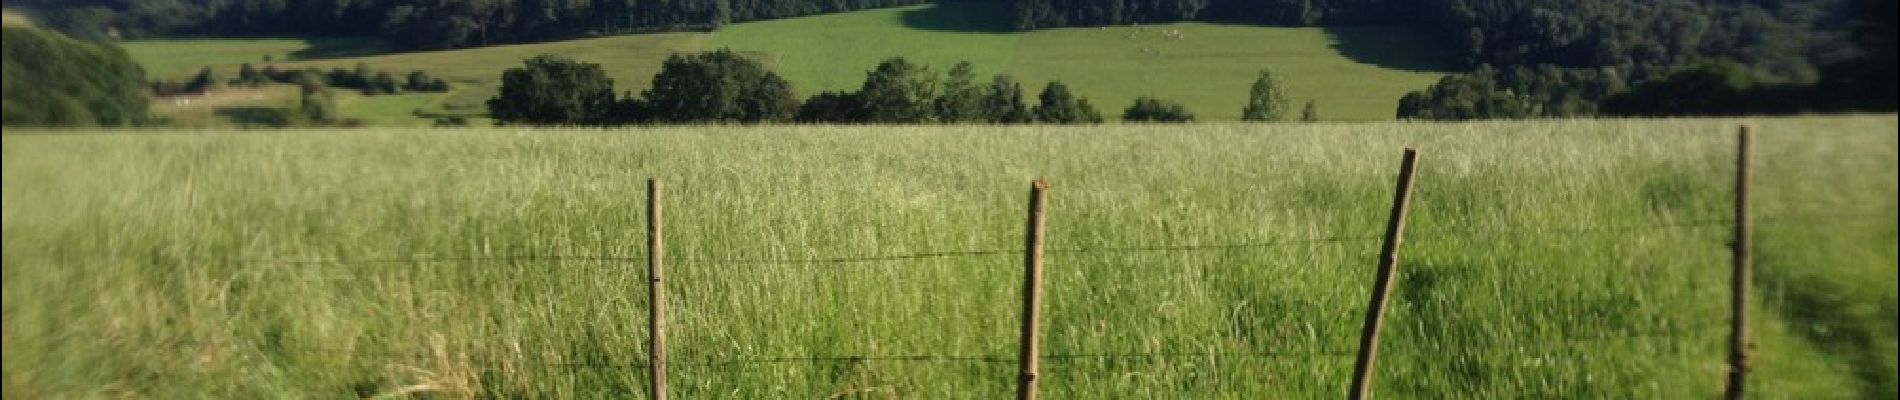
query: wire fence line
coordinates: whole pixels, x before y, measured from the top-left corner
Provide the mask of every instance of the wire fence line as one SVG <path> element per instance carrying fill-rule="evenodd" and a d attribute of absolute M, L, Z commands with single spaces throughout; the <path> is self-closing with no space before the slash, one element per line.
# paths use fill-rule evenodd
<path fill-rule="evenodd" d="M 724 367 L 778 364 L 859 363 L 868 362 L 953 363 L 1015 363 L 1021 360 L 1011 356 L 982 355 L 902 354 L 888 355 L 827 355 L 748 357 L 707 357 L 697 360 L 670 361 L 665 364 L 670 367 Z M 1039 355 L 1041 359 L 1059 362 L 1079 363 L 1137 359 L 1149 360 L 1197 358 L 1229 358 L 1302 359 L 1352 356 L 1353 352 L 1342 350 L 1320 350 L 1303 352 L 1111 352 L 1085 353 L 1052 353 Z M 370 351 L 350 348 L 289 345 L 275 347 L 273 351 L 309 354 L 321 354 L 394 360 L 433 360 L 443 358 L 465 358 L 473 360 L 493 360 L 486 357 L 469 357 L 466 353 L 449 356 L 424 352 Z M 572 362 L 532 362 L 510 361 L 514 364 L 558 368 L 649 369 L 647 362 L 576 361 Z M 231 344 L 231 342 L 186 342 L 175 344 L 179 347 L 198 347 Z"/>
<path fill-rule="evenodd" d="M 429 360 L 451 357 L 489 365 L 502 363 L 561 369 L 654 370 L 658 366 L 689 368 L 723 368 L 794 364 L 858 364 L 872 362 L 920 363 L 1015 364 L 1024 361 L 1016 357 L 989 355 L 925 354 L 867 355 L 800 355 L 757 357 L 692 357 L 660 362 L 619 362 L 595 359 L 598 355 L 583 357 L 584 361 L 532 361 L 482 355 L 431 353 L 375 352 L 347 349 L 304 347 L 276 347 L 276 351 L 324 353 L 367 358 Z M 1728 218 L 1695 219 L 1554 226 L 1527 224 L 1518 226 L 1425 228 L 1412 231 L 1414 239 L 1479 235 L 1508 235 L 1513 238 L 1731 227 L 1738 221 Z M 1198 352 L 1189 351 L 1157 352 L 1035 353 L 1035 358 L 1048 361 L 1054 366 L 1071 367 L 1101 363 L 1183 360 L 1267 359 L 1298 362 L 1322 358 L 1354 356 L 1351 351 L 1321 349 L 1312 351 Z M 645 263 L 648 257 L 578 254 L 510 254 L 493 256 L 418 256 L 352 259 L 282 259 L 232 260 L 236 263 L 301 265 L 563 262 Z M 1122 245 L 1061 247 L 1044 250 L 1050 254 L 1165 253 L 1219 251 L 1373 242 L 1385 239 L 1382 235 L 1337 235 L 1291 238 L 1241 243 Z M 1013 257 L 1024 255 L 1023 248 L 934 251 L 830 257 L 784 258 L 682 258 L 663 260 L 669 263 L 693 265 L 747 265 L 844 264 L 1006 256 Z M 1720 328 L 1718 321 L 1691 321 L 1684 325 L 1651 330 L 1611 329 L 1583 334 L 1531 332 L 1526 341 L 1544 343 L 1540 350 L 1573 351 L 1610 342 L 1709 337 L 1708 331 Z M 1772 224 L 1814 223 L 1886 217 L 1886 213 L 1785 215 L 1755 218 L 1757 222 Z"/>
<path fill-rule="evenodd" d="M 667 367 L 700 368 L 721 368 L 794 364 L 855 363 L 875 362 L 1013 364 L 1021 361 L 1013 356 L 924 354 L 834 355 L 743 357 L 690 357 L 686 360 L 666 362 Z M 1244 358 L 1276 360 L 1294 362 L 1325 358 L 1348 357 L 1355 355 L 1352 350 L 1320 349 L 1309 351 L 1253 351 L 1232 352 L 1210 351 L 1057 353 L 1040 354 L 1039 358 L 1048 362 L 1073 365 L 1105 362 L 1192 359 L 1227 359 Z M 462 358 L 494 365 L 500 361 L 489 357 L 470 357 L 465 353 L 452 355 L 423 352 L 371 351 L 350 348 L 303 346 L 279 346 L 274 351 L 310 354 L 321 354 L 392 360 L 426 361 L 447 358 Z M 1556 340 L 1565 348 L 1584 347 L 1607 341 L 1674 339 L 1686 337 L 1710 337 L 1708 331 L 1719 330 L 1717 325 L 1693 329 L 1674 329 L 1643 331 L 1623 331 L 1600 335 L 1565 336 Z M 644 370 L 652 367 L 644 362 L 577 361 L 567 362 L 544 362 L 509 360 L 508 364 L 561 369 L 608 369 Z M 189 347 L 227 344 L 231 342 L 187 342 L 176 344 L 180 347 Z"/>
<path fill-rule="evenodd" d="M 335 258 L 327 259 L 232 259 L 227 262 L 234 264 L 266 264 L 289 265 L 469 263 L 560 262 L 647 262 L 645 256 L 613 256 L 578 254 L 512 254 L 491 256 L 420 256 L 352 259 Z M 1729 219 L 1696 219 L 1682 221 L 1658 223 L 1634 223 L 1556 227 L 1530 226 L 1516 227 L 1415 230 L 1407 234 L 1415 240 L 1441 236 L 1480 234 L 1508 234 L 1528 236 L 1639 232 L 1661 230 L 1730 227 L 1734 221 Z M 797 258 L 691 258 L 667 259 L 667 263 L 697 265 L 779 265 L 802 264 L 844 264 L 1010 255 L 1021 256 L 1023 249 L 979 249 L 833 257 Z M 1286 239 L 1246 243 L 1206 244 L 1171 244 L 1116 246 L 1087 246 L 1046 249 L 1051 254 L 1124 253 L 1155 253 L 1230 250 L 1378 241 L 1382 238 L 1377 235 L 1334 235 L 1310 238 Z M 1757 218 L 1755 222 L 1767 224 L 1797 224 L 1833 221 L 1884 222 L 1888 214 L 1878 213 L 1846 213 L 1769 216 Z"/>
<path fill-rule="evenodd" d="M 451 355 L 438 338 L 429 354 L 337 352 L 349 356 L 425 359 L 453 359 L 482 368 L 517 365 L 578 369 L 647 369 L 652 397 L 665 399 L 667 367 L 710 368 L 810 363 L 814 364 L 849 363 L 853 370 L 868 362 L 1018 364 L 1018 398 L 1034 400 L 1040 360 L 1072 366 L 1099 362 L 1110 368 L 1130 368 L 1119 361 L 1204 360 L 1214 364 L 1229 359 L 1306 360 L 1357 355 L 1350 398 L 1361 399 L 1369 394 L 1386 310 L 1394 284 L 1414 180 L 1416 149 L 1407 147 L 1401 164 L 1395 196 L 1383 235 L 1332 235 L 1238 243 L 1110 244 L 1093 246 L 1045 248 L 1047 180 L 1037 179 L 1031 184 L 1024 246 L 1020 248 L 963 249 L 838 256 L 723 258 L 666 258 L 664 242 L 660 180 L 647 180 L 647 246 L 639 257 L 579 254 L 509 254 L 497 256 L 440 256 L 430 255 L 361 259 L 252 260 L 248 262 L 310 265 L 575 261 L 648 264 L 648 343 L 645 353 L 635 349 L 614 354 L 586 346 L 529 353 L 469 343 Z M 842 264 L 1021 255 L 1025 259 L 1019 356 L 934 354 L 854 355 L 805 354 L 760 357 L 742 354 L 702 353 L 669 361 L 666 357 L 664 264 L 733 265 Z M 1323 349 L 1307 351 L 1208 352 L 1183 351 L 1068 353 L 1041 348 L 1042 277 L 1045 254 L 1148 253 L 1194 252 L 1324 245 L 1375 241 L 1383 242 L 1357 352 L 1324 350 L 1339 341 L 1306 336 L 1304 345 Z M 1787 214 L 1754 219 L 1748 206 L 1750 129 L 1743 126 L 1739 136 L 1733 217 L 1699 212 L 1686 216 L 1663 214 L 1644 221 L 1606 221 L 1561 217 L 1558 225 L 1542 221 L 1513 221 L 1510 216 L 1478 226 L 1461 226 L 1457 221 L 1427 220 L 1427 229 L 1413 229 L 1414 239 L 1442 237 L 1505 242 L 1590 234 L 1670 231 L 1719 227 L 1735 229 L 1727 247 L 1732 251 L 1729 394 L 1736 398 L 1747 367 L 1746 309 L 1752 264 L 1749 255 L 1753 224 L 1819 224 L 1892 216 L 1890 207 L 1864 214 Z M 1669 312 L 1673 317 L 1650 316 L 1635 324 L 1606 324 L 1594 308 L 1556 330 L 1511 325 L 1479 326 L 1479 332 L 1498 333 L 1502 347 L 1479 343 L 1481 353 L 1556 354 L 1560 357 L 1580 357 L 1592 352 L 1588 347 L 1615 341 L 1670 352 L 1696 348 L 1721 324 L 1703 320 L 1700 313 Z M 1625 314 L 1636 307 L 1603 306 L 1602 314 Z M 1333 226 L 1338 232 L 1370 228 L 1355 222 Z M 1699 243 L 1716 241 L 1701 232 L 1687 238 Z M 265 351 L 295 351 L 273 342 Z M 1434 349 L 1412 349 L 1429 357 Z M 1448 336 L 1475 332 L 1444 331 Z"/>

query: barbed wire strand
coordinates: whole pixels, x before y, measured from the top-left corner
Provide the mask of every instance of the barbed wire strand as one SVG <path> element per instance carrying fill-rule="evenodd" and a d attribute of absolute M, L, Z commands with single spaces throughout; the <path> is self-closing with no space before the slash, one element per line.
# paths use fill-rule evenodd
<path fill-rule="evenodd" d="M 406 264 L 549 261 L 646 262 L 643 257 L 582 255 L 523 255 L 443 257 L 424 256 L 358 259 L 236 259 L 232 263 L 247 264 L 319 265 L 324 264 Z M 1021 249 L 945 251 L 821 258 L 694 258 L 667 260 L 672 263 L 710 265 L 839 264 L 1008 255 L 1021 255 Z M 1477 233 L 1509 233 L 1523 235 L 1553 235 L 1595 233 L 1619 233 L 1652 230 L 1721 227 L 1730 226 L 1732 220 L 1711 219 L 1664 223 L 1642 224 L 1619 224 L 1546 228 L 1537 226 L 1471 229 L 1445 229 L 1414 231 L 1407 235 L 1414 240 L 1442 236 L 1467 235 Z M 1264 242 L 1192 245 L 1162 245 L 1049 248 L 1048 253 L 1082 254 L 1104 252 L 1180 252 L 1277 247 L 1381 240 L 1379 235 L 1342 235 L 1303 239 L 1288 239 Z M 1783 224 L 1835 220 L 1863 220 L 1885 214 L 1864 214 L 1787 215 L 1756 218 L 1759 223 Z"/>

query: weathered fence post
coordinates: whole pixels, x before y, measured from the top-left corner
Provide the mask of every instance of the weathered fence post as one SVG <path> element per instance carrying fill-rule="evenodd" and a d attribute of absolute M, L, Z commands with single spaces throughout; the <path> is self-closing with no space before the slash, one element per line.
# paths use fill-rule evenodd
<path fill-rule="evenodd" d="M 661 198 L 662 190 L 661 183 L 656 179 L 649 179 L 647 187 L 648 193 L 647 205 L 648 223 L 647 227 L 648 239 L 649 287 L 649 344 L 650 398 L 657 400 L 667 399 L 665 342 L 665 299 L 663 283 L 664 274 L 663 263 L 662 216 Z"/>
<path fill-rule="evenodd" d="M 1747 331 L 1747 311 L 1752 272 L 1750 254 L 1752 228 L 1747 204 L 1750 175 L 1749 168 L 1752 150 L 1752 130 L 1750 126 L 1744 125 L 1739 128 L 1736 165 L 1734 211 L 1734 228 L 1732 246 L 1732 304 L 1730 354 L 1726 399 L 1740 399 L 1744 397 L 1746 375 L 1749 368 L 1749 347 Z"/>
<path fill-rule="evenodd" d="M 1024 294 L 1019 357 L 1018 400 L 1034 400 L 1037 396 L 1037 382 L 1039 370 L 1039 331 L 1040 285 L 1044 251 L 1043 242 L 1048 184 L 1046 179 L 1038 179 L 1032 183 L 1030 195 L 1025 248 Z"/>
<path fill-rule="evenodd" d="M 1349 398 L 1355 400 L 1368 398 L 1377 356 L 1379 336 L 1383 322 L 1383 315 L 1392 286 L 1392 280 L 1396 271 L 1405 219 L 1408 211 L 1410 194 L 1413 186 L 1416 160 L 1416 149 L 1408 147 L 1404 150 L 1394 202 L 1389 216 L 1380 257 L 1377 274 L 1364 324 Z"/>

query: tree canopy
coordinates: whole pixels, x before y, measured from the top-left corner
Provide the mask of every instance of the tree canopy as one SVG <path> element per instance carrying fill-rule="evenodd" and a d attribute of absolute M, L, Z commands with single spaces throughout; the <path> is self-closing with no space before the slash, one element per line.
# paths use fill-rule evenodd
<path fill-rule="evenodd" d="M 92 39 L 182 34 L 376 36 L 404 48 L 434 49 L 662 30 L 708 30 L 728 23 L 917 4 L 926 0 L 525 0 L 10 0 L 7 5 L 29 10 L 60 30 Z"/>
<path fill-rule="evenodd" d="M 1039 102 L 1033 111 L 1036 121 L 1044 123 L 1067 124 L 1100 123 L 1104 121 L 1103 116 L 1089 103 L 1087 99 L 1074 96 L 1069 90 L 1067 85 L 1060 82 L 1050 82 L 1038 96 Z"/>
<path fill-rule="evenodd" d="M 1289 101 L 1285 92 L 1284 85 L 1269 67 L 1261 71 L 1258 77 L 1249 89 L 1249 100 L 1243 107 L 1241 120 L 1258 122 L 1271 121 L 1280 121 L 1286 118 Z"/>
<path fill-rule="evenodd" d="M 1193 114 L 1187 111 L 1183 105 L 1177 103 L 1146 96 L 1137 98 L 1130 107 L 1125 110 L 1122 117 L 1123 121 L 1134 122 L 1190 122 L 1194 120 Z"/>
<path fill-rule="evenodd" d="M 646 115 L 638 119 L 660 122 L 741 122 L 746 123 L 791 121 L 798 110 L 798 100 L 789 82 L 752 60 L 726 49 L 690 55 L 672 55 L 663 63 L 661 72 L 654 77 L 651 88 L 641 94 L 645 105 L 638 108 Z"/>
<path fill-rule="evenodd" d="M 886 59 L 870 72 L 857 95 L 863 105 L 865 114 L 869 122 L 890 123 L 909 123 L 930 122 L 936 119 L 936 94 L 940 80 L 928 67 L 912 63 L 901 57 Z"/>
<path fill-rule="evenodd" d="M 492 117 L 503 123 L 521 123 L 537 125 L 588 125 L 608 122 L 615 103 L 613 82 L 597 64 L 580 62 L 554 55 L 543 55 L 524 60 L 524 66 L 511 68 L 504 72 L 499 94 L 487 102 Z"/>

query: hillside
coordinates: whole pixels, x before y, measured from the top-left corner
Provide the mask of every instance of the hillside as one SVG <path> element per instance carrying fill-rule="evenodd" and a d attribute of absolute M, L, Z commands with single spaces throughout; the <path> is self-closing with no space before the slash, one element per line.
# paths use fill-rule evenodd
<path fill-rule="evenodd" d="M 0 111 L 0 123 L 9 126 L 128 126 L 147 121 L 148 100 L 140 93 L 144 75 L 139 66 L 125 51 L 111 44 L 79 41 L 54 31 L 43 30 L 9 13 L 4 26 L 4 38 L 0 40 Z"/>
<path fill-rule="evenodd" d="M 1237 120 L 1247 87 L 1261 67 L 1274 67 L 1290 86 L 1289 96 L 1298 103 L 1314 99 L 1328 121 L 1392 120 L 1399 96 L 1437 81 L 1447 63 L 1437 56 L 1432 43 L 1401 28 L 1279 28 L 1190 23 L 1003 33 L 991 22 L 1003 11 L 986 4 L 950 3 L 735 24 L 712 33 L 647 34 L 446 51 L 280 62 L 280 67 L 350 67 L 364 62 L 376 69 L 402 72 L 421 68 L 459 83 L 454 93 L 436 96 L 421 107 L 430 112 L 469 112 L 494 93 L 500 72 L 535 54 L 555 53 L 605 65 L 621 91 L 642 91 L 667 54 L 727 47 L 754 55 L 790 79 L 802 95 L 857 87 L 868 70 L 885 57 L 905 56 L 945 71 L 955 61 L 973 61 L 981 74 L 1010 73 L 1033 91 L 1048 79 L 1062 80 L 1113 116 L 1140 94 L 1180 101 L 1207 120 Z M 296 54 L 299 50 L 247 40 L 139 40 L 126 45 L 161 78 L 182 79 L 196 68 L 177 65 L 178 60 L 206 60 L 234 72 L 236 62 L 261 62 L 264 55 Z M 378 109 L 369 115 L 398 125 L 411 110 Z M 313 55 L 338 54 L 335 40 L 308 45 Z M 408 119 L 415 125 L 428 124 L 427 119 Z"/>
<path fill-rule="evenodd" d="M 1011 393 L 1022 275 L 1023 207 L 1029 179 L 1051 179 L 1041 387 L 1048 398 L 1335 398 L 1345 389 L 1378 245 L 1401 146 L 1420 147 L 1419 179 L 1374 390 L 1381 398 L 1711 398 L 1723 387 L 1728 296 L 1728 231 L 1735 125 L 1759 126 L 1754 195 L 1757 306 L 1750 394 L 1764 398 L 1881 398 L 1895 388 L 1897 191 L 1896 118 L 1885 115 L 1813 118 L 1072 127 L 678 127 L 627 129 L 368 130 L 252 133 L 219 131 L 14 133 L 1 138 L 6 398 L 217 398 L 368 397 L 413 391 L 442 397 L 555 398 L 639 397 L 646 387 L 644 178 L 664 179 L 671 394 L 678 398 L 823 398 L 854 393 L 897 398 L 997 398 Z"/>

